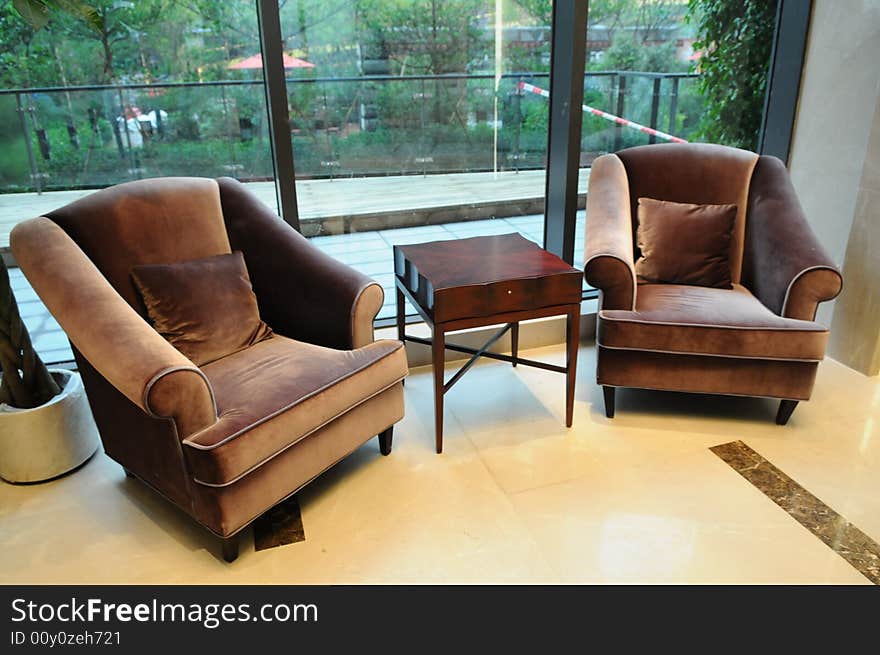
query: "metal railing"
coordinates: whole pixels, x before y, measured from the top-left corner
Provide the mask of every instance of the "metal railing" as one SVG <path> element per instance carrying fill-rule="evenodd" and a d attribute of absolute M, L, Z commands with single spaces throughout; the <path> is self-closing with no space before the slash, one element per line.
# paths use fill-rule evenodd
<path fill-rule="evenodd" d="M 6 160 L 19 163 L 18 171 L 0 170 L 0 192 L 101 187 L 139 177 L 176 174 L 231 175 L 247 181 L 273 178 L 261 80 L 227 80 L 204 82 L 176 82 L 0 89 L 0 119 L 12 120 L 15 112 L 20 134 L 10 142 L 0 144 L 5 152 L 24 151 Z M 543 168 L 546 155 L 546 99 L 525 96 L 518 84 L 547 80 L 548 72 L 522 72 L 503 74 L 498 83 L 492 74 L 471 74 L 290 78 L 287 83 L 297 177 L 308 178 L 440 173 Z M 698 76 L 693 74 L 609 71 L 586 73 L 585 86 L 594 106 L 604 105 L 603 110 L 674 134 L 695 124 L 697 115 L 682 115 L 680 101 L 683 84 Z M 584 121 L 583 150 L 596 153 L 654 141 L 654 137 L 630 133 L 621 125 L 600 126 Z M 145 111 L 140 118 L 133 114 L 135 106 Z"/>

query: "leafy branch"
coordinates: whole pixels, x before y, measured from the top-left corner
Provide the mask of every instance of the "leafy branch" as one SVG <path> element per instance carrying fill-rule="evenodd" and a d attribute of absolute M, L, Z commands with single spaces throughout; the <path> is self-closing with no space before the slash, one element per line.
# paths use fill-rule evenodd
<path fill-rule="evenodd" d="M 699 135 L 706 140 L 753 150 L 756 148 L 763 110 L 769 62 L 775 24 L 776 0 L 689 0 L 689 19 L 696 24 L 698 36 L 693 48 L 702 51 L 699 67 L 700 74 L 698 88 L 705 101 L 705 110 L 699 126 Z"/>
<path fill-rule="evenodd" d="M 100 33 L 103 29 L 103 19 L 96 9 L 87 3 L 80 0 L 13 0 L 12 4 L 21 16 L 34 30 L 38 30 L 46 26 L 54 13 L 68 14 L 82 20 L 92 29 Z"/>

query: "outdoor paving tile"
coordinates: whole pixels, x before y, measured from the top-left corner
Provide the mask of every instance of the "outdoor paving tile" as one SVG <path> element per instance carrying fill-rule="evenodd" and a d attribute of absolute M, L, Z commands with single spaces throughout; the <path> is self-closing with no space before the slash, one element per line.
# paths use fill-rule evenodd
<path fill-rule="evenodd" d="M 38 301 L 39 297 L 33 289 L 28 285 L 14 290 L 14 294 L 17 302 L 21 303 L 33 301 Z"/>
<path fill-rule="evenodd" d="M 387 244 L 383 244 L 383 250 L 367 250 L 359 252 L 345 253 L 326 253 L 338 260 L 349 265 L 386 261 L 391 261 L 393 256 L 391 249 Z"/>
<path fill-rule="evenodd" d="M 20 316 L 27 322 L 28 317 L 40 316 L 44 315 L 47 311 L 41 301 L 37 300 L 22 302 L 18 302 L 19 312 Z"/>
<path fill-rule="evenodd" d="M 378 232 L 372 231 L 366 232 L 355 232 L 346 234 L 330 235 L 326 235 L 311 237 L 310 241 L 316 245 L 323 244 L 335 244 L 345 242 L 352 242 L 369 241 L 374 239 L 378 236 Z"/>
<path fill-rule="evenodd" d="M 443 225 L 427 225 L 425 226 L 417 226 L 401 228 L 395 228 L 382 230 L 378 232 L 380 234 L 385 238 L 396 235 L 401 235 L 417 233 L 428 233 L 445 232 L 447 228 Z"/>
<path fill-rule="evenodd" d="M 470 229 L 479 229 L 487 227 L 495 227 L 506 222 L 505 219 L 499 219 L 496 218 L 492 219 L 485 219 L 448 224 L 447 228 L 451 230 Z"/>
<path fill-rule="evenodd" d="M 14 293 L 15 292 L 26 290 L 31 288 L 29 284 L 24 278 L 16 279 L 10 278 L 10 286 Z"/>
<path fill-rule="evenodd" d="M 370 262 L 372 263 L 354 264 L 352 267 L 364 274 L 370 276 L 387 272 L 391 266 L 386 262 Z"/>
<path fill-rule="evenodd" d="M 395 283 L 393 271 L 391 271 L 391 265 L 389 265 L 389 272 L 373 275 L 372 278 L 384 288 L 389 288 L 394 289 Z"/>
<path fill-rule="evenodd" d="M 13 268 L 8 270 L 11 285 L 13 289 L 15 289 L 29 286 L 26 278 L 19 268 Z"/>
<path fill-rule="evenodd" d="M 46 363 L 57 363 L 73 361 L 73 354 L 69 347 L 68 348 L 52 350 L 37 350 L 42 360 Z"/>
<path fill-rule="evenodd" d="M 514 226 L 506 225 L 494 225 L 492 226 L 483 226 L 479 228 L 458 228 L 450 230 L 454 235 L 463 238 L 479 236 L 485 236 L 507 234 L 519 232 Z"/>
<path fill-rule="evenodd" d="M 55 330 L 60 330 L 57 324 L 44 306 L 42 311 L 38 314 L 34 313 L 27 316 L 20 316 L 32 337 L 36 335 Z"/>
<path fill-rule="evenodd" d="M 389 245 L 379 236 L 371 239 L 348 241 L 341 240 L 337 243 L 329 242 L 318 243 L 314 244 L 321 250 L 331 255 L 349 253 L 354 253 L 385 249 Z"/>
<path fill-rule="evenodd" d="M 385 237 L 390 245 L 401 245 L 423 243 L 442 240 L 452 240 L 457 237 L 450 231 L 445 231 L 441 233 L 412 233 L 405 235 L 396 235 Z"/>
<path fill-rule="evenodd" d="M 68 341 L 65 333 L 61 331 L 57 331 L 34 336 L 32 334 L 32 342 L 34 346 L 38 351 L 47 351 L 68 348 Z"/>
<path fill-rule="evenodd" d="M 396 315 L 396 304 L 386 304 L 381 307 L 377 315 L 377 319 L 381 319 L 394 318 Z M 413 309 L 408 309 L 407 312 L 408 314 L 415 313 Z"/>
<path fill-rule="evenodd" d="M 530 216 L 510 217 L 503 219 L 514 225 L 526 227 L 534 225 L 539 226 L 543 224 L 543 215 L 528 215 Z"/>

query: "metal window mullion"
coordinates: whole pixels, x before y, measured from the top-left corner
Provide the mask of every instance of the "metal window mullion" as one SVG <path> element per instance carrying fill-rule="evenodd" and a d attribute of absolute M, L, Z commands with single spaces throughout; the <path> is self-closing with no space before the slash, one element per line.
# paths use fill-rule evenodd
<path fill-rule="evenodd" d="M 256 0 L 263 66 L 264 86 L 269 124 L 269 133 L 275 179 L 276 198 L 280 215 L 289 224 L 296 229 L 300 229 L 296 196 L 294 162 L 288 107 L 286 80 L 283 58 L 283 42 L 278 4 L 277 0 Z"/>
<path fill-rule="evenodd" d="M 768 72 L 767 88 L 758 145 L 758 153 L 777 157 L 787 164 L 790 151 L 807 43 L 812 6 L 812 0 L 778 0 L 774 37 Z"/>
<path fill-rule="evenodd" d="M 583 0 L 556 0 L 552 7 L 551 59 L 547 166 L 545 188 L 544 248 L 573 264 L 577 205 L 577 195 L 580 155 L 586 47 L 587 15 L 587 3 Z"/>

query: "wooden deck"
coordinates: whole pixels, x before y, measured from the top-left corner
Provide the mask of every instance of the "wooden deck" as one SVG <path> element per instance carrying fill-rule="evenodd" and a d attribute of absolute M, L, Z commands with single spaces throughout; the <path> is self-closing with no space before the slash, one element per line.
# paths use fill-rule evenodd
<path fill-rule="evenodd" d="M 302 229 L 321 250 L 376 280 L 385 290 L 385 302 L 379 313 L 379 319 L 394 316 L 393 245 L 516 232 L 540 244 L 543 238 L 543 215 L 533 208 L 543 206 L 544 177 L 543 170 L 517 173 L 445 175 L 298 181 L 297 186 Z M 37 351 L 48 362 L 64 362 L 73 359 L 66 336 L 32 289 L 19 269 L 12 268 L 10 278 L 22 317 L 28 328 Z M 0 195 L 0 249 L 8 249 L 9 232 L 16 223 L 27 218 L 41 215 L 87 194 L 92 191 L 59 192 Z M 275 212 L 275 185 L 267 182 L 247 184 Z M 575 242 L 575 264 L 580 265 L 583 251 L 584 211 L 579 214 Z M 589 171 L 582 171 L 580 178 L 583 199 Z"/>
<path fill-rule="evenodd" d="M 297 180 L 298 206 L 303 233 L 309 236 L 327 235 L 425 225 L 432 225 L 500 217 L 533 215 L 542 212 L 545 177 L 543 170 L 533 171 L 490 173 L 468 173 L 441 175 Z M 10 231 L 17 222 L 43 214 L 93 192 L 88 190 L 38 193 L 0 194 L 0 248 L 8 247 Z M 247 185 L 258 197 L 275 211 L 275 191 L 273 182 L 254 182 Z M 584 198 L 590 169 L 582 169 L 579 181 L 579 193 Z"/>

